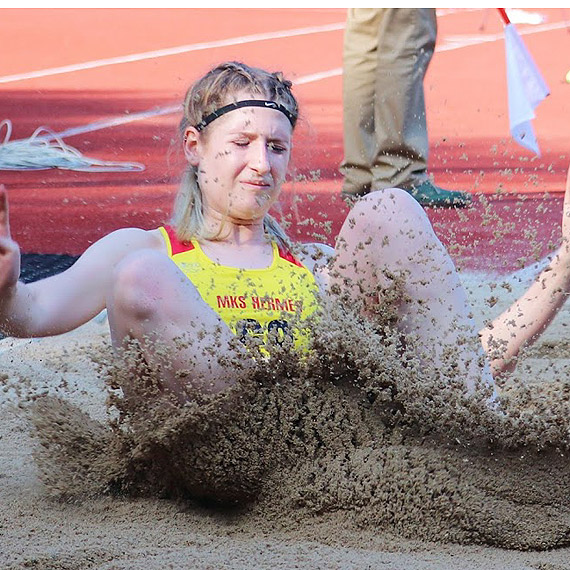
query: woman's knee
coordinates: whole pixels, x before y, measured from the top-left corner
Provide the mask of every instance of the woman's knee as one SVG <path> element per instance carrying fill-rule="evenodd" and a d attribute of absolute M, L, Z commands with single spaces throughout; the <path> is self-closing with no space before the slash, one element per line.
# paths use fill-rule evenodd
<path fill-rule="evenodd" d="M 415 199 L 405 190 L 398 188 L 387 188 L 371 192 L 357 201 L 350 213 L 356 216 L 369 216 L 404 215 L 407 213 L 423 211 L 421 207 Z"/>
<path fill-rule="evenodd" d="M 430 221 L 422 207 L 407 191 L 397 188 L 389 188 L 370 193 L 358 201 L 351 211 L 343 228 L 354 239 L 358 239 L 364 244 L 373 244 L 375 248 L 381 245 L 384 251 L 404 238 L 422 241 L 431 236 L 433 231 Z"/>

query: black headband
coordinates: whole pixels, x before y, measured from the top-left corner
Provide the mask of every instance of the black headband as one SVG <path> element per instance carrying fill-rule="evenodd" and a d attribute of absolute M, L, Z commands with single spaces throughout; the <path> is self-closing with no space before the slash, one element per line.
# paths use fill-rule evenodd
<path fill-rule="evenodd" d="M 259 100 L 243 100 L 241 101 L 235 102 L 222 107 L 216 110 L 201 120 L 195 127 L 200 133 L 206 126 L 219 117 L 233 110 L 248 106 L 253 107 L 260 107 L 273 109 L 282 112 L 288 119 L 293 128 L 297 118 L 296 114 L 292 113 L 282 105 L 273 101 Z"/>

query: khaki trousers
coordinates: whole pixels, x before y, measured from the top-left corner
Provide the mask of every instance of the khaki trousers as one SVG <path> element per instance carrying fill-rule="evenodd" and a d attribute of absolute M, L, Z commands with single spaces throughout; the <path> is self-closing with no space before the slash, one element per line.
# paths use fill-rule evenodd
<path fill-rule="evenodd" d="M 357 8 L 349 9 L 344 39 L 343 84 L 344 157 L 341 168 L 344 178 L 343 193 L 361 195 L 373 190 L 394 186 L 408 188 L 425 180 L 427 176 L 428 143 L 423 80 L 435 47 L 437 28 L 435 9 L 381 9 Z"/>

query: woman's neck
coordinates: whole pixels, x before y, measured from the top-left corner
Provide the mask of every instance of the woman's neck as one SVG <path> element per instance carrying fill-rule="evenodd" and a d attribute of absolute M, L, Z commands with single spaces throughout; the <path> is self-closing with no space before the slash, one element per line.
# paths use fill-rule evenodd
<path fill-rule="evenodd" d="M 245 224 L 236 223 L 228 220 L 222 225 L 220 234 L 214 239 L 201 241 L 202 251 L 212 260 L 222 265 L 246 269 L 261 269 L 270 267 L 273 261 L 273 249 L 271 241 L 265 232 L 262 220 Z M 212 226 L 215 231 L 220 226 Z"/>
<path fill-rule="evenodd" d="M 228 246 L 252 246 L 264 244 L 268 242 L 267 236 L 264 227 L 263 220 L 257 220 L 250 223 L 239 223 L 231 220 L 217 221 L 209 220 L 206 224 L 216 236 L 215 241 L 220 244 L 225 244 Z"/>

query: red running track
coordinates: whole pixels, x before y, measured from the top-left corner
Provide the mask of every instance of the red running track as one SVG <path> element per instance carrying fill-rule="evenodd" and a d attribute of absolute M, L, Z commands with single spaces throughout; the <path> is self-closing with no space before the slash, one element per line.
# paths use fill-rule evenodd
<path fill-rule="evenodd" d="M 0 11 L 0 34 L 10 56 L 0 59 L 0 117 L 13 121 L 13 138 L 29 137 L 40 124 L 59 132 L 70 128 L 91 126 L 98 121 L 179 104 L 188 85 L 216 63 L 232 58 L 276 70 L 302 83 L 295 87 L 304 117 L 297 132 L 292 179 L 284 189 L 281 212 L 291 224 L 290 232 L 300 240 L 319 239 L 332 243 L 348 209 L 339 197 L 341 179 L 337 169 L 342 157 L 342 26 L 346 17 L 343 9 L 117 9 L 4 9 Z M 513 143 L 509 136 L 502 22 L 494 9 L 438 10 L 438 45 L 425 82 L 430 140 L 430 171 L 440 186 L 477 193 L 474 207 L 467 210 L 427 210 L 437 232 L 461 268 L 509 271 L 543 255 L 558 242 L 564 180 L 569 158 L 570 85 L 563 80 L 570 66 L 570 36 L 563 9 L 527 9 L 547 16 L 544 24 L 517 26 L 552 92 L 538 108 L 534 126 L 543 155 L 540 159 Z M 55 170 L 0 173 L 9 191 L 13 234 L 25 252 L 79 254 L 91 243 L 113 229 L 126 226 L 154 227 L 168 219 L 183 164 L 176 139 L 177 112 L 67 137 L 65 141 L 86 155 L 107 160 L 137 161 L 146 164 L 145 172 L 97 174 Z M 294 35 L 278 32 L 330 25 L 335 29 Z M 155 52 L 178 46 L 192 46 L 181 53 L 166 55 Z M 147 54 L 143 60 L 124 61 L 129 54 Z M 317 80 L 312 75 L 332 71 L 329 77 Z M 258 33 L 281 37 L 248 38 Z M 123 58 L 120 63 L 105 61 L 110 58 Z M 74 64 L 76 69 L 56 69 Z"/>

